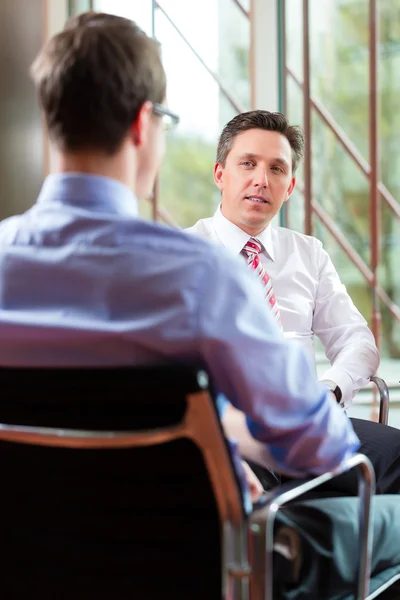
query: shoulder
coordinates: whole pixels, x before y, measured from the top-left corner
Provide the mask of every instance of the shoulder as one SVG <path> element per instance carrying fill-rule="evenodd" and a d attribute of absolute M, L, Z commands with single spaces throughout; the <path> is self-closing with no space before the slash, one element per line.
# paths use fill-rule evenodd
<path fill-rule="evenodd" d="M 253 276 L 240 258 L 229 251 L 204 238 L 186 231 L 175 229 L 152 223 L 145 222 L 141 225 L 146 231 L 142 240 L 150 255 L 156 255 L 159 266 L 164 265 L 175 284 L 179 281 L 181 286 L 198 292 L 200 296 L 206 303 L 218 293 L 222 297 L 221 288 L 230 296 L 244 292 L 247 286 L 253 282 Z"/>
<path fill-rule="evenodd" d="M 307 248 L 322 247 L 322 242 L 315 237 L 298 232 L 294 230 L 283 227 L 273 227 L 272 234 L 278 241 L 286 242 L 303 247 Z"/>
<path fill-rule="evenodd" d="M 213 216 L 209 218 L 205 218 L 198 221 L 192 226 L 183 230 L 187 233 L 192 235 L 196 235 L 204 237 L 211 237 L 214 232 L 213 220 Z"/>
<path fill-rule="evenodd" d="M 191 232 L 144 220 L 138 220 L 133 225 L 133 230 L 127 229 L 126 240 L 133 240 L 133 248 L 154 258 L 159 264 L 163 264 L 169 269 L 176 269 L 185 273 L 185 279 L 191 279 L 190 273 L 199 278 L 202 272 L 210 277 L 217 272 L 222 279 L 227 278 L 230 271 L 230 265 L 238 265 L 239 259 L 224 248 L 218 246 L 204 236 L 191 234 Z M 228 272 L 226 277 L 224 271 Z"/>
<path fill-rule="evenodd" d="M 18 227 L 21 221 L 22 216 L 18 215 L 7 218 L 0 222 L 0 244 L 12 244 L 15 240 L 16 235 L 18 231 Z"/>
<path fill-rule="evenodd" d="M 205 255 L 213 253 L 214 249 L 212 245 L 202 237 L 195 235 L 190 235 L 189 231 L 176 228 L 146 220 L 138 219 L 133 221 L 127 229 L 126 232 L 129 238 L 133 232 L 135 234 L 130 238 L 135 240 L 135 246 L 138 244 L 142 245 L 150 250 L 157 250 L 158 254 L 165 253 L 171 255 Z"/>
<path fill-rule="evenodd" d="M 272 237 L 273 245 L 288 252 L 294 252 L 311 257 L 319 257 L 323 251 L 323 246 L 321 241 L 315 237 L 308 235 L 283 227 L 273 227 L 272 232 Z"/>

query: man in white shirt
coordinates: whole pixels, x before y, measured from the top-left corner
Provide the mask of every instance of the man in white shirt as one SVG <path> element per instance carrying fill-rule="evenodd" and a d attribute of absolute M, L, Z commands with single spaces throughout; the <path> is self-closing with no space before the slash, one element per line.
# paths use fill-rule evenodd
<path fill-rule="evenodd" d="M 319 336 L 331 365 L 321 378 L 344 408 L 349 406 L 355 393 L 375 374 L 379 364 L 379 353 L 372 334 L 365 320 L 353 304 L 330 259 L 319 240 L 288 229 L 272 226 L 271 221 L 290 197 L 296 183 L 295 172 L 303 156 L 304 140 L 301 128 L 290 125 L 283 114 L 264 111 L 252 111 L 237 116 L 226 125 L 220 137 L 214 171 L 215 182 L 222 195 L 222 201 L 213 217 L 201 220 L 187 230 L 224 247 L 239 255 L 255 270 L 266 287 L 266 293 L 286 338 L 297 340 L 314 357 L 314 335 Z M 363 444 L 361 450 L 372 458 L 377 473 L 379 491 L 400 491 L 400 431 L 354 418 L 353 425 Z M 245 425 L 239 414 L 229 407 L 225 419 L 227 427 L 243 441 L 244 454 L 249 456 L 244 437 Z M 380 450 L 376 451 L 376 439 L 383 438 Z M 249 242 L 251 251 L 258 255 L 257 259 L 249 254 Z"/>

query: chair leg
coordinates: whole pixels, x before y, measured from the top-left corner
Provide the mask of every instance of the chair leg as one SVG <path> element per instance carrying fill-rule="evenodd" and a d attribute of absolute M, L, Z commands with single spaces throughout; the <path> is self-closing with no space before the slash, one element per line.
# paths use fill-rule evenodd
<path fill-rule="evenodd" d="M 250 600 L 249 589 L 249 584 L 251 572 L 251 568 L 248 559 L 247 522 L 238 528 L 230 523 L 225 523 L 223 531 L 223 545 L 224 549 L 223 556 L 223 585 L 222 598 L 225 600 Z"/>

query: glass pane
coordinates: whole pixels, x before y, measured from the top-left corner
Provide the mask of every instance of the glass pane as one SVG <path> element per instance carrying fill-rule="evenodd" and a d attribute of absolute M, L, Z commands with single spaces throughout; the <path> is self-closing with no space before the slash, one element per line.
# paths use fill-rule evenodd
<path fill-rule="evenodd" d="M 286 0 L 285 5 L 285 19 L 286 65 L 294 74 L 297 78 L 303 79 L 303 35 L 302 37 L 303 19 L 302 3 L 298 0 Z"/>
<path fill-rule="evenodd" d="M 398 109 L 399 97 L 399 83 L 398 74 L 400 66 L 400 5 L 398 0 L 380 0 L 380 25 L 381 47 L 379 68 L 380 86 L 380 126 L 381 160 L 381 180 L 395 199 L 400 200 L 400 182 L 398 174 L 400 169 L 400 113 Z M 400 224 L 388 206 L 383 201 L 382 214 L 382 240 L 380 277 L 381 285 L 396 304 L 400 307 L 400 279 L 398 275 L 398 258 L 400 254 Z M 400 359 L 400 325 L 386 307 L 382 305 L 382 329 L 385 355 Z"/>
<path fill-rule="evenodd" d="M 182 227 L 193 225 L 199 218 L 211 216 L 219 202 L 219 193 L 213 182 L 213 169 L 217 140 L 223 125 L 237 113 L 234 106 L 207 69 L 221 77 L 229 96 L 233 94 L 244 110 L 249 109 L 250 97 L 248 65 L 249 21 L 231 0 L 206 0 L 188 3 L 184 0 L 163 0 L 160 4 L 163 10 L 157 10 L 155 16 L 155 34 L 162 46 L 163 59 L 168 81 L 168 102 L 171 108 L 180 115 L 181 121 L 177 130 L 167 138 L 167 152 L 160 174 L 160 203 Z M 219 18 L 223 10 L 223 18 Z"/>
<path fill-rule="evenodd" d="M 381 248 L 381 262 L 379 272 L 379 280 L 382 287 L 393 301 L 400 307 L 400 281 L 399 274 L 400 238 L 400 222 L 393 218 L 393 212 L 385 205 L 382 206 L 382 228 L 383 232 Z M 383 303 L 381 303 L 382 319 L 382 325 L 383 351 L 385 356 L 389 356 L 393 358 L 400 358 L 400 324 Z"/>
<path fill-rule="evenodd" d="M 369 152 L 368 141 L 368 102 L 369 98 L 368 87 L 369 68 L 368 41 L 368 3 L 357 0 L 349 0 L 345 2 L 337 0 L 310 0 L 310 50 L 311 72 L 311 95 L 322 103 L 353 143 L 364 158 L 368 159 Z"/>
<path fill-rule="evenodd" d="M 74 16 L 87 11 L 90 10 L 90 0 L 69 0 L 68 6 L 68 10 L 69 16 Z"/>
<path fill-rule="evenodd" d="M 186 68 L 191 66 L 190 59 L 192 52 L 188 45 L 178 43 L 179 34 L 177 28 L 208 68 L 220 77 L 225 87 L 240 105 L 243 110 L 248 110 L 250 105 L 249 47 L 250 35 L 250 21 L 240 10 L 232 0 L 191 0 L 159 0 L 160 10 L 156 11 L 155 36 L 161 41 L 166 64 L 169 86 L 182 92 L 182 73 L 188 74 L 193 85 L 196 80 Z M 180 78 L 180 86 L 175 85 L 176 76 Z M 188 86 L 188 94 L 192 92 L 192 86 Z M 202 92 L 201 97 L 204 102 L 205 96 Z M 172 54 L 173 62 L 168 59 Z M 189 99 L 193 102 L 193 94 Z M 202 89 L 195 85 L 196 89 Z M 207 76 L 211 80 L 211 75 Z"/>
<path fill-rule="evenodd" d="M 361 0 L 310 0 L 310 64 L 312 107 L 312 177 L 313 199 L 320 203 L 351 245 L 361 256 L 366 263 L 370 264 L 370 235 L 369 180 L 342 146 L 318 112 L 318 105 L 322 107 L 364 160 L 369 162 L 369 2 Z M 381 0 L 378 4 L 380 15 L 380 49 L 378 58 L 379 106 L 378 121 L 381 179 L 395 203 L 400 197 L 400 114 L 398 109 L 399 93 L 400 41 L 400 0 Z M 292 123 L 302 123 L 302 3 L 295 0 L 286 0 L 286 47 L 287 65 L 299 81 L 288 75 L 286 80 L 288 115 Z M 398 259 L 400 248 L 400 221 L 382 199 L 381 255 L 378 273 L 380 285 L 393 301 L 400 307 L 400 280 L 398 276 Z M 315 234 L 323 240 L 343 280 L 356 303 L 366 318 L 370 318 L 372 294 L 356 269 L 326 230 L 315 217 Z M 398 382 L 399 363 L 388 359 L 400 359 L 400 323 L 381 300 L 382 322 L 382 363 L 380 372 L 390 382 Z M 288 203 L 289 225 L 298 231 L 302 214 L 299 197 L 294 195 Z"/>
<path fill-rule="evenodd" d="M 398 75 L 400 67 L 400 0 L 380 0 L 380 25 L 381 45 L 379 69 L 380 87 L 380 123 L 381 161 L 381 179 L 395 198 L 400 199 L 400 180 L 398 176 L 400 168 L 400 113 L 398 109 L 400 88 Z"/>
<path fill-rule="evenodd" d="M 313 198 L 320 204 L 353 247 L 367 264 L 370 265 L 370 254 L 369 183 L 364 175 L 348 155 L 344 152 L 342 147 L 333 134 L 316 114 L 313 121 Z"/>
<path fill-rule="evenodd" d="M 139 201 L 139 213 L 142 218 L 151 220 L 153 217 L 153 207 L 152 203 L 150 199 L 142 199 L 140 200 Z"/>
<path fill-rule="evenodd" d="M 218 191 L 214 184 L 212 168 L 215 154 L 215 144 L 200 135 L 176 134 L 168 140 L 168 148 L 160 174 L 159 180 L 160 190 L 160 202 L 168 211 L 181 227 L 192 226 L 198 219 L 212 215 L 218 203 Z"/>
<path fill-rule="evenodd" d="M 242 112 L 246 111 L 250 109 L 250 78 L 249 67 L 250 59 L 249 55 L 250 41 L 250 21 L 238 8 L 232 0 L 220 0 L 215 4 L 218 4 L 218 19 L 219 23 L 218 30 L 218 72 L 224 84 L 240 106 Z M 235 115 L 227 115 L 227 119 L 221 110 L 221 121 L 223 125 Z M 246 4 L 242 1 L 242 5 Z"/>
<path fill-rule="evenodd" d="M 213 166 L 218 136 L 224 124 L 237 113 L 232 98 L 241 110 L 248 110 L 250 105 L 249 47 L 250 21 L 232 0 L 205 0 L 194 2 L 183 0 L 160 0 L 154 15 L 154 34 L 161 44 L 163 60 L 168 79 L 168 103 L 172 110 L 180 115 L 181 121 L 178 130 L 168 136 L 166 157 L 159 178 L 159 202 L 181 226 L 189 226 L 202 217 L 211 216 L 219 202 L 219 194 L 213 182 Z M 93 8 L 134 19 L 148 34 L 152 34 L 152 0 L 132 1 L 128 3 L 124 0 L 95 0 Z M 152 217 L 151 205 L 145 201 L 140 203 L 141 216 Z M 212 73 L 221 79 L 228 94 L 222 92 Z M 249 0 L 241 0 L 245 9 L 249 10 Z"/>
<path fill-rule="evenodd" d="M 283 206 L 282 210 L 287 210 L 287 221 L 285 226 L 298 232 L 303 233 L 304 231 L 305 214 L 304 205 L 304 197 L 298 186 L 297 188 L 295 188 L 290 198 L 287 203 L 287 207 Z"/>
<path fill-rule="evenodd" d="M 168 102 L 172 110 L 180 115 L 179 132 L 191 135 L 201 133 L 209 139 L 214 139 L 218 128 L 219 105 L 218 88 L 216 84 L 196 57 L 191 51 L 165 15 L 160 11 L 156 11 L 155 26 L 155 34 L 161 45 L 164 66 L 167 74 L 168 88 Z M 217 26 L 213 19 L 208 31 L 209 37 L 204 39 L 204 28 L 198 27 L 197 15 L 193 19 L 193 7 L 189 8 L 187 3 L 181 3 L 185 10 L 178 11 L 179 19 L 175 22 L 178 27 L 182 22 L 186 25 L 182 32 L 186 38 L 212 70 L 217 70 L 218 40 Z M 198 43 L 199 29 L 202 29 L 201 34 L 202 41 Z M 163 6 L 170 4 L 164 1 Z M 181 1 L 175 4 L 180 5 Z"/>
<path fill-rule="evenodd" d="M 302 163 L 296 172 L 296 176 L 298 184 L 284 209 L 287 216 L 285 226 L 300 232 L 304 232 L 304 221 L 305 217 L 304 202 L 304 197 L 302 193 L 302 183 L 304 176 L 303 174 L 304 170 Z M 301 90 L 291 78 L 287 79 L 287 116 L 292 124 L 303 126 L 303 95 Z"/>
<path fill-rule="evenodd" d="M 93 4 L 94 10 L 128 18 L 136 22 L 148 35 L 152 35 L 152 0 L 131 0 L 128 2 L 125 0 L 94 0 Z"/>

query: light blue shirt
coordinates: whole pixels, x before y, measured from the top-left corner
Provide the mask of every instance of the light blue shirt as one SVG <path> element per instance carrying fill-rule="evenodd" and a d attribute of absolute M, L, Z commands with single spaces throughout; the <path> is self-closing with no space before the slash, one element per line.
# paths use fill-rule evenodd
<path fill-rule="evenodd" d="M 3 221 L 0 225 L 0 366 L 141 365 L 169 360 L 197 364 L 208 370 L 218 390 L 247 415 L 248 430 L 263 444 L 265 456 L 271 467 L 295 476 L 320 473 L 337 466 L 358 448 L 358 440 L 348 419 L 328 396 L 325 387 L 316 383 L 307 357 L 298 345 L 284 341 L 264 299 L 262 288 L 240 259 L 226 251 L 194 236 L 139 218 L 136 199 L 128 188 L 114 180 L 81 174 L 49 175 L 35 205 L 24 214 Z"/>

